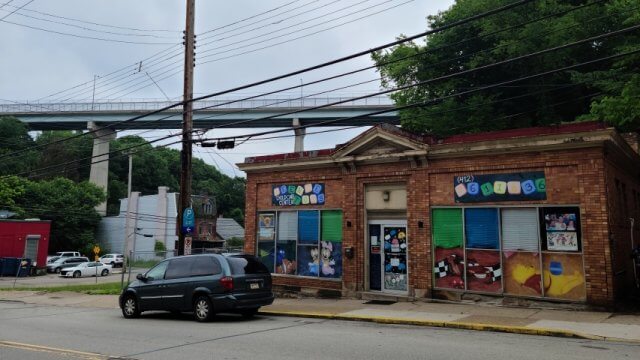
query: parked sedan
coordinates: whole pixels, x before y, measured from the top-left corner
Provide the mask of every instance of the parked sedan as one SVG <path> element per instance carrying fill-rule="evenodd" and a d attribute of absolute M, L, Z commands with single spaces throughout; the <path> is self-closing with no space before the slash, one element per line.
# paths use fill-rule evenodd
<path fill-rule="evenodd" d="M 73 267 L 81 263 L 89 262 L 89 259 L 86 257 L 62 257 L 53 262 L 47 263 L 47 271 L 50 272 L 60 273 L 63 268 Z"/>
<path fill-rule="evenodd" d="M 73 277 L 75 278 L 87 276 L 107 276 L 110 272 L 112 268 L 111 265 L 103 264 L 100 262 L 86 262 L 77 265 L 73 267 L 63 268 L 60 272 L 59 276 L 64 277 Z"/>

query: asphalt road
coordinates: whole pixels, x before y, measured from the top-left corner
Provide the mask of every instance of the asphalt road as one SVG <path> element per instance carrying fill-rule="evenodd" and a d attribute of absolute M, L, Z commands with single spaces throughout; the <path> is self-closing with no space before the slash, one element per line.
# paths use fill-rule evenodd
<path fill-rule="evenodd" d="M 61 359 L 108 359 L 112 356 L 128 359 L 261 359 L 294 359 L 299 360 L 323 359 L 449 359 L 453 360 L 470 359 L 545 359 L 640 359 L 640 345 L 511 334 L 406 326 L 382 325 L 373 323 L 260 316 L 248 321 L 234 315 L 218 315 L 213 322 L 204 324 L 193 321 L 190 314 L 151 313 L 139 319 L 125 320 L 117 309 L 103 309 L 44 306 L 0 301 L 0 359 L 31 359 L 38 360 Z"/>

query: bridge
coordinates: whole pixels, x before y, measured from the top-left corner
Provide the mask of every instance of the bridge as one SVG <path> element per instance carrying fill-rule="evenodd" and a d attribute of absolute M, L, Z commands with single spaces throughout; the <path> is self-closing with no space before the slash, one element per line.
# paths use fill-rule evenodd
<path fill-rule="evenodd" d="M 374 97 L 352 100 L 353 97 L 298 97 L 294 98 L 258 98 L 249 100 L 220 98 L 195 102 L 193 108 L 193 129 L 209 129 L 219 127 L 232 128 L 263 128 L 292 127 L 295 135 L 294 152 L 304 151 L 304 136 L 307 128 L 294 128 L 298 126 L 363 126 L 381 123 L 399 124 L 399 117 L 391 100 L 387 97 Z M 94 138 L 93 151 L 93 160 L 90 172 L 90 181 L 106 190 L 108 182 L 109 141 L 115 139 L 117 130 L 162 129 L 182 129 L 182 105 L 171 109 L 128 122 L 122 122 L 144 114 L 170 106 L 177 102 L 163 101 L 124 101 L 63 102 L 52 103 L 30 102 L 0 102 L 0 116 L 13 116 L 28 124 L 31 130 L 81 130 L 90 129 Z M 96 210 L 102 215 L 106 215 L 106 202 L 97 206 Z M 368 115 L 375 112 L 381 112 L 376 115 Z"/>
<path fill-rule="evenodd" d="M 356 100 L 349 100 L 353 97 L 312 97 L 308 98 L 263 98 L 247 100 L 233 99 L 222 99 L 198 101 L 194 103 L 193 127 L 199 128 L 231 127 L 240 128 L 291 127 L 296 120 L 296 125 L 329 126 L 373 125 L 384 122 L 394 124 L 399 124 L 398 115 L 391 100 L 387 97 L 374 97 Z M 130 101 L 71 102 L 55 103 L 25 102 L 19 103 L 0 102 L 0 116 L 14 116 L 27 123 L 32 130 L 86 130 L 89 123 L 114 130 L 157 129 L 182 129 L 182 106 L 180 106 L 127 123 L 120 122 L 172 105 L 176 102 L 164 101 Z M 366 114 L 386 110 L 390 112 L 371 116 Z M 345 119 L 336 123 L 324 124 L 326 121 Z M 323 108 L 317 107 L 340 102 Z M 296 114 L 292 112 L 305 110 Z M 291 113 L 286 115 L 278 114 Z"/>

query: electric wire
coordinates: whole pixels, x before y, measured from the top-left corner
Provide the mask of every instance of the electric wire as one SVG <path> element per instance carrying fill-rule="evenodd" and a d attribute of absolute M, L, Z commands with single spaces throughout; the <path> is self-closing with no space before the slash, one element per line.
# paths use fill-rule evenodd
<path fill-rule="evenodd" d="M 82 35 L 70 33 L 48 29 L 31 25 L 24 24 L 6 20 L 0 20 L 5 23 L 10 24 L 17 26 L 22 27 L 54 34 L 79 38 L 86 39 L 101 41 L 106 42 L 110 42 L 127 44 L 144 45 L 172 45 L 177 43 L 171 42 L 154 42 L 132 41 L 98 37 Z"/>
<path fill-rule="evenodd" d="M 147 37 L 163 39 L 175 39 L 175 37 L 162 36 L 151 34 L 144 34 L 126 33 L 104 30 L 99 30 L 90 28 L 85 26 L 68 23 L 61 21 L 51 20 L 47 19 L 20 13 L 21 12 L 17 12 L 16 15 L 35 20 L 62 25 L 79 29 L 87 31 L 101 33 L 111 35 L 133 37 Z"/>
<path fill-rule="evenodd" d="M 23 8 L 30 4 L 36 0 L 31 0 L 26 3 L 16 8 L 0 19 L 0 21 L 4 21 L 5 19 L 18 11 Z M 2 6 L 3 7 L 11 2 L 8 2 L 4 4 Z M 1 7 L 0 8 L 1 10 Z"/>
<path fill-rule="evenodd" d="M 629 51 L 599 58 L 592 60 L 547 71 L 514 79 L 483 86 L 470 90 L 459 92 L 433 99 L 429 99 L 423 102 L 414 103 L 397 107 L 392 110 L 381 110 L 359 115 L 324 121 L 316 124 L 295 126 L 296 129 L 303 129 L 313 126 L 333 124 L 338 124 L 345 121 L 350 120 L 387 113 L 393 111 L 427 106 L 449 98 L 464 96 L 473 93 L 516 83 L 520 81 L 533 79 L 564 71 L 570 70 L 584 66 L 593 64 L 635 54 L 640 53 L 640 49 Z M 258 136 L 293 130 L 295 128 L 291 128 L 267 131 L 260 132 L 238 136 L 234 136 L 211 138 L 206 140 L 217 140 L 215 141 L 226 140 L 247 139 Z M 87 159 L 78 159 L 61 165 L 76 163 Z M 93 162 L 91 164 L 108 161 L 107 159 Z M 413 86 L 420 86 L 423 82 L 410 85 Z M 549 49 L 530 54 L 537 54 L 549 50 Z M 119 151 L 127 150 L 127 148 L 118 150 Z M 634 28 L 640 26 L 638 25 L 630 28 Z M 452 73 L 449 77 L 456 75 Z M 521 56 L 514 59 L 521 59 Z M 133 147 L 138 147 L 142 145 L 137 145 Z M 24 173 L 29 173 L 33 171 L 28 171 Z M 62 165 L 51 166 L 58 167 Z M 46 170 L 47 168 L 38 170 Z M 15 174 L 19 176 L 23 174 Z M 174 143 L 182 142 L 178 141 Z"/>
<path fill-rule="evenodd" d="M 145 29 L 129 27 L 119 26 L 94 22 L 67 17 L 62 16 L 31 9 L 21 9 L 20 12 L 29 12 L 47 16 L 50 17 L 83 23 L 91 25 L 124 30 L 128 30 L 142 32 L 166 32 L 181 33 L 181 30 L 156 29 Z M 12 0 L 5 4 L 5 5 L 12 2 Z M 9 6 L 15 8 L 17 6 Z"/>
<path fill-rule="evenodd" d="M 273 82 L 332 65 L 363 56 L 422 37 L 429 35 L 472 22 L 476 20 L 518 7 L 529 3 L 534 0 L 520 0 L 512 3 L 489 10 L 430 30 L 400 39 L 391 42 L 335 59 L 280 75 L 247 84 L 242 85 L 229 89 L 193 98 L 188 102 L 195 102 L 217 96 L 222 95 Z M 131 118 L 106 125 L 105 128 L 111 128 L 114 126 L 125 123 L 130 123 L 136 120 L 163 112 L 185 103 L 186 102 L 182 101 Z M 26 150 L 21 150 L 0 156 L 0 159 L 17 154 Z M 86 136 L 99 130 L 92 130 L 77 136 Z"/>

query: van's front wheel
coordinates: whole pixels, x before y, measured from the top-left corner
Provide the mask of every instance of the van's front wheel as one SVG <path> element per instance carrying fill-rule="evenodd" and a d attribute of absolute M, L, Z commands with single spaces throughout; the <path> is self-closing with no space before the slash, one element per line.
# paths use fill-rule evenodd
<path fill-rule="evenodd" d="M 193 310 L 195 319 L 200 322 L 205 322 L 210 321 L 213 317 L 214 313 L 212 304 L 208 296 L 201 295 L 196 298 L 194 302 Z"/>

